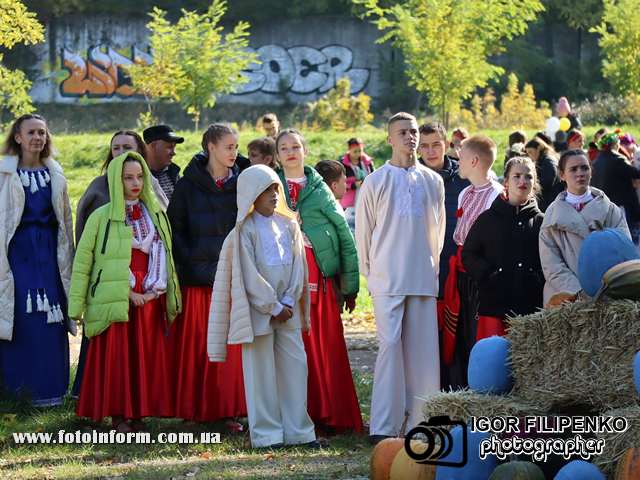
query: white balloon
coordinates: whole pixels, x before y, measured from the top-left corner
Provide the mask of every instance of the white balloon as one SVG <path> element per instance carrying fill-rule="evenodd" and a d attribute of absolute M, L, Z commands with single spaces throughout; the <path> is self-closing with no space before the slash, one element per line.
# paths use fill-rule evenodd
<path fill-rule="evenodd" d="M 551 118 L 547 119 L 546 124 L 545 133 L 553 139 L 554 138 L 556 133 L 560 128 L 560 120 L 556 117 L 549 117 Z"/>

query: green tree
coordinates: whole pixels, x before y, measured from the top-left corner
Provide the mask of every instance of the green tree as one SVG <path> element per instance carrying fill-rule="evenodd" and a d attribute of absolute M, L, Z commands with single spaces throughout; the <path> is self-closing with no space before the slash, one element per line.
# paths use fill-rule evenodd
<path fill-rule="evenodd" d="M 150 106 L 150 99 L 165 99 L 179 102 L 188 114 L 192 116 L 197 130 L 203 107 L 213 107 L 219 95 L 233 92 L 238 86 L 247 81 L 241 72 L 256 60 L 256 55 L 248 51 L 248 23 L 240 22 L 229 33 L 223 34 L 223 27 L 219 24 L 227 9 L 227 2 L 223 0 L 214 0 L 207 11 L 202 14 L 183 10 L 181 18 L 173 25 L 166 17 L 166 12 L 157 8 L 150 13 L 152 20 L 146 25 L 150 32 L 150 45 L 153 52 L 153 63 L 149 65 L 138 65 L 130 67 L 129 71 L 134 86 L 145 95 Z"/>
<path fill-rule="evenodd" d="M 343 131 L 360 127 L 368 124 L 373 120 L 373 116 L 370 112 L 370 108 L 371 98 L 362 92 L 356 96 L 351 96 L 350 91 L 351 87 L 349 78 L 343 77 L 336 81 L 336 86 L 316 102 L 308 104 L 312 116 L 314 121 L 314 127 L 318 127 Z"/>
<path fill-rule="evenodd" d="M 604 0 L 604 12 L 601 25 L 591 30 L 600 34 L 599 43 L 604 54 L 603 67 L 603 74 L 620 94 L 625 95 L 629 93 L 640 94 L 640 18 L 636 13 L 639 4 L 638 0 Z"/>
<path fill-rule="evenodd" d="M 542 102 L 538 107 L 533 87 L 529 84 L 525 83 L 522 90 L 519 89 L 519 81 L 516 75 L 512 73 L 508 77 L 508 83 L 507 90 L 502 96 L 500 106 L 500 115 L 497 124 L 492 125 L 492 127 L 507 128 L 511 129 L 518 128 L 535 128 L 544 124 L 546 119 L 551 115 L 551 111 L 547 102 Z"/>
<path fill-rule="evenodd" d="M 391 41 L 393 46 L 401 50 L 405 59 L 409 81 L 418 91 L 427 94 L 431 107 L 441 113 L 443 120 L 447 123 L 448 112 L 458 107 L 464 99 L 469 98 L 478 87 L 485 87 L 489 81 L 504 73 L 502 68 L 489 62 L 489 58 L 503 51 L 505 41 L 525 32 L 528 25 L 544 8 L 539 0 L 410 0 L 388 7 L 382 6 L 380 0 L 351 0 L 355 3 L 365 7 L 365 17 L 371 17 L 379 29 L 385 32 L 378 42 Z"/>
<path fill-rule="evenodd" d="M 44 38 L 42 25 L 38 22 L 33 13 L 29 12 L 20 0 L 0 0 L 0 47 L 11 50 L 17 43 L 32 44 L 41 42 Z M 0 52 L 0 101 L 3 110 L 8 110 L 13 117 L 32 112 L 34 110 L 29 93 L 32 84 L 22 71 L 8 69 L 2 64 L 3 56 Z"/>
<path fill-rule="evenodd" d="M 602 0 L 545 0 L 544 3 L 549 17 L 562 19 L 568 26 L 576 31 L 577 36 L 576 43 L 577 71 L 574 80 L 580 93 L 583 89 L 583 58 L 584 32 L 587 32 L 601 23 L 603 11 L 603 4 Z"/>

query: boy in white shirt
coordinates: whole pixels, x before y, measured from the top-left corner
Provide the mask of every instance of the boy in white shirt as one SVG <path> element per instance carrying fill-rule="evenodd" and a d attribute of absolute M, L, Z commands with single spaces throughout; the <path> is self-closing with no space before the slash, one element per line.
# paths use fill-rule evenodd
<path fill-rule="evenodd" d="M 382 167 L 367 176 L 362 184 L 356 208 L 356 240 L 361 272 L 367 277 L 369 290 L 373 298 L 379 348 L 375 368 L 371 412 L 370 442 L 375 444 L 386 437 L 398 435 L 406 416 L 408 428 L 414 428 L 423 418 L 421 411 L 423 402 L 417 397 L 437 392 L 440 388 L 439 355 L 436 303 L 438 292 L 438 274 L 440 253 L 443 246 L 445 229 L 444 186 L 440 175 L 417 162 L 418 126 L 415 116 L 402 112 L 390 117 L 388 124 L 388 140 L 392 148 L 392 158 Z"/>

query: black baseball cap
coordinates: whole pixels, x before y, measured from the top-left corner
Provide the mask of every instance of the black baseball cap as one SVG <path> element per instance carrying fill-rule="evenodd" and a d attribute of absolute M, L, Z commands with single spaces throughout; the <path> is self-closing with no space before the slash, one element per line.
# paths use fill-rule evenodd
<path fill-rule="evenodd" d="M 143 137 L 146 144 L 149 144 L 154 141 L 159 140 L 163 140 L 167 142 L 173 143 L 180 144 L 184 142 L 184 138 L 179 136 L 175 135 L 174 130 L 170 126 L 166 125 L 156 125 L 143 130 Z"/>

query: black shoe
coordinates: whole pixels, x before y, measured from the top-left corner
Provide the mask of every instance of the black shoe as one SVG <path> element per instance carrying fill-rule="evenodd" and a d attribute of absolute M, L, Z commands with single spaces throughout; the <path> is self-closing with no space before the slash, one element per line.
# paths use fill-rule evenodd
<path fill-rule="evenodd" d="M 375 446 L 376 445 L 382 441 L 388 438 L 393 438 L 392 436 L 384 435 L 371 435 L 370 434 L 369 439 L 370 444 Z"/>
<path fill-rule="evenodd" d="M 277 444 L 265 445 L 267 446 L 254 447 L 252 448 L 263 450 L 277 450 L 282 449 L 285 447 L 283 443 L 275 443 Z"/>
<path fill-rule="evenodd" d="M 320 449 L 324 447 L 328 446 L 328 442 L 322 442 L 318 440 L 313 440 L 313 441 L 296 445 L 296 447 L 300 447 L 310 449 Z"/>

